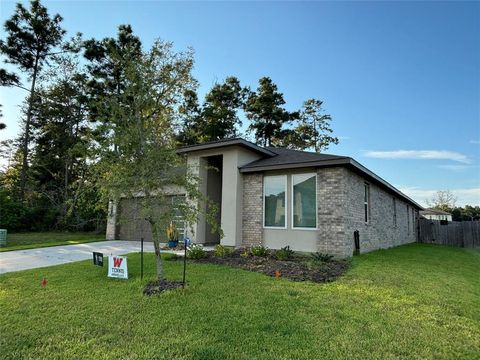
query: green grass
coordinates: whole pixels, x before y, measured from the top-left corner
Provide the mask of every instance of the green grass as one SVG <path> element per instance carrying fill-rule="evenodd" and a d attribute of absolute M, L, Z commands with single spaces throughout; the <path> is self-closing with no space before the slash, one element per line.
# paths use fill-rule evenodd
<path fill-rule="evenodd" d="M 0 252 L 6 251 L 26 249 L 63 245 L 68 245 L 91 242 L 100 241 L 105 240 L 105 235 L 86 232 L 33 232 L 29 233 L 7 233 L 7 246 L 0 247 Z"/>
<path fill-rule="evenodd" d="M 139 359 L 147 358 L 184 359 L 325 359 L 333 358 L 370 359 L 416 358 L 420 359 L 459 358 L 480 359 L 480 251 L 429 245 L 414 244 L 354 257 L 351 270 L 340 280 L 329 284 L 298 283 L 231 268 L 205 264 L 191 264 L 188 269 L 188 287 L 149 297 L 142 295 L 143 285 L 154 276 L 154 258 L 150 253 L 146 257 L 146 277 L 142 283 L 139 277 L 139 254 L 131 254 L 128 259 L 131 280 L 106 279 L 106 268 L 94 267 L 90 261 L 0 275 L 0 358 L 50 358 Z M 181 262 L 165 261 L 166 275 L 171 279 L 181 279 Z M 44 276 L 49 280 L 44 290 L 39 284 Z"/>

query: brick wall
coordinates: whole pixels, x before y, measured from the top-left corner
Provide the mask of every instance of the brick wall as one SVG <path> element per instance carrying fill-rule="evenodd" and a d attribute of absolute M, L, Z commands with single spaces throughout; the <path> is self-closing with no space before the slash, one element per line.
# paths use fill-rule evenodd
<path fill-rule="evenodd" d="M 345 214 L 345 255 L 348 256 L 352 254 L 354 249 L 354 231 L 358 230 L 360 237 L 360 252 L 367 252 L 378 249 L 392 247 L 407 243 L 415 242 L 417 233 L 416 218 L 414 215 L 414 208 L 399 198 L 363 178 L 350 170 L 344 169 L 345 173 L 344 183 L 346 191 Z M 364 186 L 367 181 L 370 191 L 369 206 L 369 221 L 365 223 L 364 204 Z M 394 220 L 394 197 L 396 206 L 396 224 Z"/>
<path fill-rule="evenodd" d="M 396 225 L 394 221 L 393 195 L 373 183 L 369 182 L 370 192 L 369 206 L 370 214 L 369 222 L 365 224 L 364 215 L 364 189 L 365 179 L 345 167 L 317 168 L 317 182 L 318 226 L 316 251 L 332 254 L 338 256 L 352 256 L 354 249 L 354 231 L 358 230 L 360 235 L 360 249 L 362 253 L 382 248 L 386 248 L 416 241 L 417 233 L 417 217 L 414 213 L 413 207 L 396 197 Z M 259 173 L 243 175 L 244 192 L 243 197 L 244 206 L 242 217 L 243 246 L 248 246 L 264 243 L 263 216 L 263 175 Z M 297 236 L 301 236 L 301 231 L 289 241 L 298 242 Z M 289 186 L 287 197 L 291 197 Z M 268 245 L 273 248 L 280 248 L 276 246 Z"/>
<path fill-rule="evenodd" d="M 243 174 L 243 202 L 242 225 L 242 230 L 243 246 L 249 246 L 263 244 L 263 175 L 260 173 L 256 173 L 252 174 Z"/>

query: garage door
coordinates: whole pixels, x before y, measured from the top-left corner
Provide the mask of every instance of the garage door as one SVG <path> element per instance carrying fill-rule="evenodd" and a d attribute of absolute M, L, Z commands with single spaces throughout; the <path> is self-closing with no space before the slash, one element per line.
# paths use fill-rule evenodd
<path fill-rule="evenodd" d="M 117 231 L 117 237 L 121 240 L 139 240 L 142 238 L 146 241 L 152 241 L 151 225 L 142 217 L 141 203 L 138 199 L 132 198 L 134 199 L 122 199 L 119 204 L 118 212 Z M 180 235 L 180 240 L 183 240 L 185 232 L 185 222 L 178 211 L 174 223 L 178 230 Z M 172 205 L 174 209 L 178 201 L 184 201 L 184 195 L 169 196 Z M 167 242 L 166 231 L 161 233 L 161 242 Z M 160 205 L 154 210 L 160 214 L 162 210 Z"/>

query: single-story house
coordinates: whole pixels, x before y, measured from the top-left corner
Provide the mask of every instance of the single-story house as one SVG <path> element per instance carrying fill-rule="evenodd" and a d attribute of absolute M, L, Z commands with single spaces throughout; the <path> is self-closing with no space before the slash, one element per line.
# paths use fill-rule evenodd
<path fill-rule="evenodd" d="M 441 210 L 434 209 L 428 208 L 429 209 L 421 210 L 420 212 L 420 216 L 426 219 L 433 220 L 437 220 L 452 221 L 452 214 L 449 213 Z"/>
<path fill-rule="evenodd" d="M 201 192 L 219 205 L 218 219 L 224 234 L 223 238 L 211 233 L 208 224 L 203 217 L 193 227 L 193 233 L 183 229 L 196 243 L 209 244 L 219 243 L 229 246 L 241 247 L 261 244 L 274 250 L 287 246 L 296 251 L 329 253 L 339 256 L 351 256 L 355 250 L 366 252 L 417 241 L 417 223 L 421 206 L 384 180 L 350 157 L 316 153 L 271 147 L 261 147 L 240 138 L 235 138 L 178 148 L 178 154 L 185 156 L 188 167 L 199 176 Z M 112 204 L 108 214 L 107 239 L 151 239 L 144 221 L 136 218 L 135 201 L 124 199 L 118 204 Z M 180 190 L 172 194 L 173 207 L 176 198 L 183 195 Z M 135 221 L 120 222 L 121 217 L 133 217 Z"/>

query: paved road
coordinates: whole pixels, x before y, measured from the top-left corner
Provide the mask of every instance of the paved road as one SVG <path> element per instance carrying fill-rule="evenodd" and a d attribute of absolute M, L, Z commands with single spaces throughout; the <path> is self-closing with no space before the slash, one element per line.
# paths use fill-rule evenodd
<path fill-rule="evenodd" d="M 118 255 L 140 251 L 140 242 L 136 241 L 103 241 L 99 242 L 72 245 L 58 246 L 34 249 L 0 252 L 0 274 L 3 273 L 50 266 L 89 259 L 92 259 L 92 251 L 101 252 L 107 255 Z M 149 242 L 144 242 L 144 251 L 149 252 L 153 252 L 153 243 Z"/>

